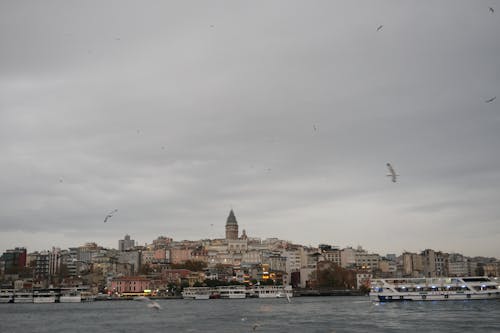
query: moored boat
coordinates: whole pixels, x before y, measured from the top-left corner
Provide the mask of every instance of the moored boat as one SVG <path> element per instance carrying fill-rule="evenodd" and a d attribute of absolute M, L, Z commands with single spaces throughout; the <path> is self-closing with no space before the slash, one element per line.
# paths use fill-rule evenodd
<path fill-rule="evenodd" d="M 213 293 L 215 291 L 211 288 L 207 287 L 188 287 L 183 289 L 182 295 L 184 299 L 188 299 L 205 300 L 210 299 L 210 297 Z"/>
<path fill-rule="evenodd" d="M 276 286 L 272 285 L 274 286 L 255 286 L 253 289 L 255 295 L 260 298 L 282 298 L 286 297 L 288 298 L 293 297 L 293 292 L 292 287 L 288 285 L 286 286 Z"/>
<path fill-rule="evenodd" d="M 56 301 L 56 296 L 54 291 L 34 291 L 33 296 L 33 303 L 38 303 L 36 304 L 45 303 L 55 303 Z"/>
<path fill-rule="evenodd" d="M 412 301 L 416 300 L 421 301 L 427 301 L 442 300 L 442 301 L 453 300 L 500 299 L 500 287 L 497 280 L 487 277 L 440 277 L 438 278 L 400 278 L 378 279 L 372 281 L 370 296 L 371 301 Z"/>
<path fill-rule="evenodd" d="M 59 302 L 62 303 L 80 303 L 82 300 L 81 292 L 75 289 L 73 290 L 62 290 L 59 298 Z"/>
<path fill-rule="evenodd" d="M 33 303 L 33 293 L 31 292 L 16 291 L 14 292 L 13 301 L 15 303 Z"/>
<path fill-rule="evenodd" d="M 221 286 L 217 288 L 217 289 L 220 294 L 220 298 L 223 299 L 241 299 L 246 298 L 246 290 L 245 286 Z"/>
<path fill-rule="evenodd" d="M 13 301 L 14 295 L 14 291 L 12 290 L 0 290 L 0 303 L 12 303 Z"/>

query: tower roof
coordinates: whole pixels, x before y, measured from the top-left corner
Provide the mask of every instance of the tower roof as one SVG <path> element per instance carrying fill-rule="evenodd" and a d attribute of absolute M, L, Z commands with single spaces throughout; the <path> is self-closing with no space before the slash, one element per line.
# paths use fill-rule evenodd
<path fill-rule="evenodd" d="M 227 219 L 226 225 L 237 225 L 237 221 L 233 211 L 231 208 L 229 215 Z"/>

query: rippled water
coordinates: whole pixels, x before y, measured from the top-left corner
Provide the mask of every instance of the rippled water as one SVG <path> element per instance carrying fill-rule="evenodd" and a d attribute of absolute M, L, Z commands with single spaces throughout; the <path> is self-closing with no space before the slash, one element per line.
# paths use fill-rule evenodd
<path fill-rule="evenodd" d="M 0 332 L 146 332 L 150 331 L 167 332 L 254 332 L 281 332 L 455 332 L 500 332 L 500 300 L 480 301 L 374 303 L 370 302 L 367 297 L 296 297 L 289 303 L 284 299 L 200 300 L 158 300 L 163 309 L 158 311 L 147 307 L 145 303 L 132 301 L 113 301 L 73 304 L 0 304 Z"/>

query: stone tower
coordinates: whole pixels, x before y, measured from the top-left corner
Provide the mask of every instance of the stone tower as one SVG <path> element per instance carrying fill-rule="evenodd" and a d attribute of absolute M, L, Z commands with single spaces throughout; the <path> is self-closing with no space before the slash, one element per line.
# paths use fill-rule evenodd
<path fill-rule="evenodd" d="M 231 210 L 227 219 L 226 226 L 225 225 L 226 231 L 226 239 L 230 240 L 228 239 L 234 240 L 238 239 L 238 226 L 236 218 L 232 209 Z"/>

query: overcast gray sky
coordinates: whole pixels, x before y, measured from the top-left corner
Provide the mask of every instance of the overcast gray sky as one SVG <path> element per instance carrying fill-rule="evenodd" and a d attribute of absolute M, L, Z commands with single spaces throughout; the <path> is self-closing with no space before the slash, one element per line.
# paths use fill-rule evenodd
<path fill-rule="evenodd" d="M 178 240 L 223 237 L 228 212 L 233 207 L 240 226 L 251 237 L 277 237 L 303 244 L 361 245 L 368 250 L 382 254 L 433 249 L 449 252 L 500 257 L 500 38 L 500 1 L 338 1 L 0 1 L 0 250 L 25 245 L 29 251 L 78 245 L 91 241 L 114 248 L 126 233 L 143 245 L 162 234 Z M 400 176 L 398 184 L 386 177 L 386 162 L 391 162 Z M 104 225 L 104 216 L 114 208 L 119 211 Z M 499 99 L 485 103 L 498 94 Z"/>

